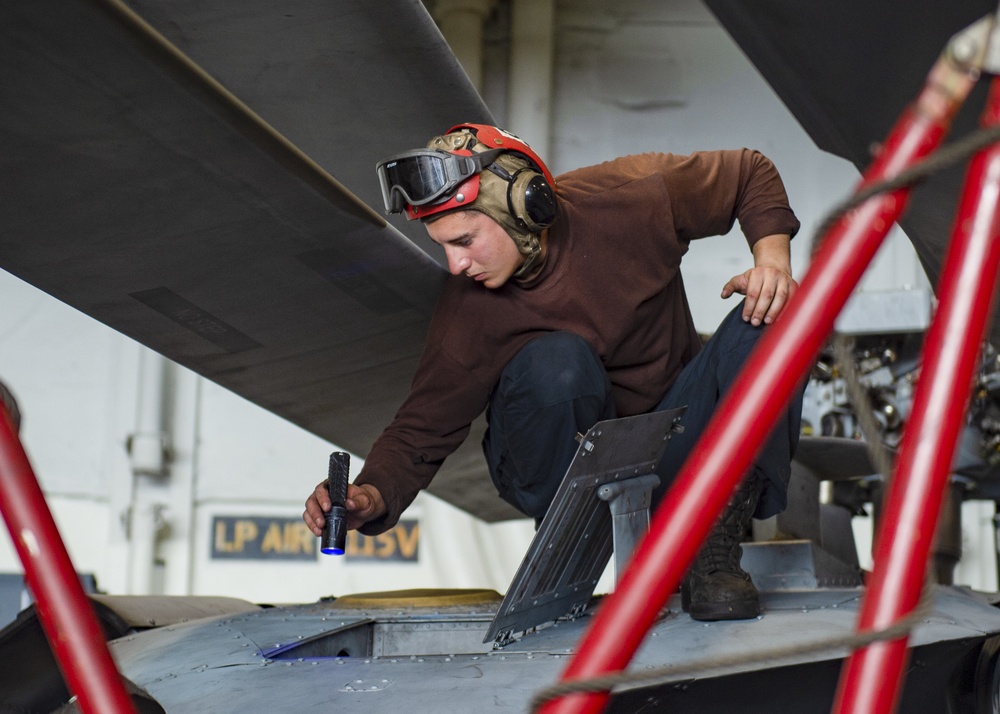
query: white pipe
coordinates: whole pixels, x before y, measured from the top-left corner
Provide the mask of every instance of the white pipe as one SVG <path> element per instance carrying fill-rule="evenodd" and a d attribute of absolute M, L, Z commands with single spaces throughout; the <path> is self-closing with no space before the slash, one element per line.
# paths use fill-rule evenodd
<path fill-rule="evenodd" d="M 164 428 L 165 380 L 167 363 L 164 357 L 144 349 L 140 356 L 139 391 L 137 397 L 136 430 L 130 435 L 128 444 L 132 477 L 132 495 L 129 509 L 128 530 L 130 543 L 129 552 L 129 593 L 134 594 L 152 594 L 154 587 L 154 570 L 158 538 L 162 527 L 161 514 L 164 506 L 157 502 L 159 487 L 154 481 L 167 473 L 168 436 Z"/>
<path fill-rule="evenodd" d="M 511 7 L 511 32 L 508 93 L 507 127 L 530 145 L 546 163 L 552 160 L 550 134 L 552 111 L 552 96 L 555 47 L 555 0 L 513 0 Z"/>
<path fill-rule="evenodd" d="M 144 349 L 140 357 L 139 391 L 137 399 L 136 431 L 129 437 L 130 463 L 134 474 L 162 476 L 166 469 L 166 436 L 163 426 L 163 413 L 166 365 L 166 358 Z"/>
<path fill-rule="evenodd" d="M 148 501 L 138 494 L 131 507 L 129 563 L 129 593 L 135 595 L 147 595 L 154 593 L 154 570 L 158 538 L 160 528 L 159 519 L 162 506 Z"/>
<path fill-rule="evenodd" d="M 483 62 L 483 25 L 493 8 L 496 0 L 438 0 L 434 6 L 434 17 L 444 37 L 472 83 L 478 91 L 482 92 Z"/>

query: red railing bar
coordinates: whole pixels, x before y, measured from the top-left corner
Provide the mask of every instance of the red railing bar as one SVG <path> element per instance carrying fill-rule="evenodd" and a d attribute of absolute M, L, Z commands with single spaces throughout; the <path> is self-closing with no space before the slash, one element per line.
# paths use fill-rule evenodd
<path fill-rule="evenodd" d="M 0 509 L 24 569 L 27 582 L 35 598 L 39 618 L 70 691 L 76 695 L 79 708 L 85 714 L 134 714 L 135 710 L 106 644 L 104 634 L 81 585 L 7 410 L 0 404 Z"/>
<path fill-rule="evenodd" d="M 971 162 L 956 217 L 953 235 L 938 285 L 939 306 L 926 338 L 921 372 L 910 417 L 899 450 L 897 470 L 889 489 L 874 552 L 874 570 L 869 579 L 857 627 L 859 631 L 886 628 L 911 612 L 920 600 L 932 541 L 948 481 L 957 442 L 965 423 L 965 414 L 982 342 L 988 325 L 1000 267 L 1000 144 L 978 152 Z M 844 666 L 833 711 L 841 714 L 894 712 L 908 655 L 907 636 L 893 641 L 876 643 L 853 653 Z M 985 127 L 1000 124 L 1000 80 L 993 79 L 982 122 Z"/>
<path fill-rule="evenodd" d="M 816 357 L 837 316 L 895 220 L 900 216 L 910 189 L 901 189 L 872 198 L 840 219 L 828 233 L 797 293 L 778 322 L 767 329 L 667 494 L 615 591 L 602 603 L 560 680 L 564 682 L 624 670 L 704 541 L 713 524 Z M 891 177 L 935 150 L 975 80 L 939 59 L 915 103 L 900 118 L 875 161 L 864 177 L 860 186 Z M 601 713 L 610 695 L 606 692 L 567 695 L 547 702 L 540 710 L 545 714 Z"/>

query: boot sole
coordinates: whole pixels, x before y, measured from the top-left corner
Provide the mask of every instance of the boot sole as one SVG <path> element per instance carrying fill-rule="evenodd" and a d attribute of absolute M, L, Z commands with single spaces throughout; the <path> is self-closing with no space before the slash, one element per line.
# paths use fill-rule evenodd
<path fill-rule="evenodd" d="M 702 621 L 740 620 L 753 619 L 760 615 L 759 601 L 754 600 L 746 600 L 715 603 L 704 603 L 690 602 L 687 610 L 692 619 Z"/>

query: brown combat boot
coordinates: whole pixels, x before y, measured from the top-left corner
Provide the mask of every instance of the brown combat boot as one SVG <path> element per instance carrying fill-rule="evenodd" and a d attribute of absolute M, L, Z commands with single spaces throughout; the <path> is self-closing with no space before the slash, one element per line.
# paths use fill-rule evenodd
<path fill-rule="evenodd" d="M 706 621 L 752 619 L 760 615 L 759 594 L 748 573 L 741 569 L 742 548 L 740 544 L 749 525 L 760 495 L 758 475 L 751 470 L 734 495 L 719 521 L 712 529 L 705 544 L 692 565 L 682 585 L 682 607 L 695 620 Z"/>

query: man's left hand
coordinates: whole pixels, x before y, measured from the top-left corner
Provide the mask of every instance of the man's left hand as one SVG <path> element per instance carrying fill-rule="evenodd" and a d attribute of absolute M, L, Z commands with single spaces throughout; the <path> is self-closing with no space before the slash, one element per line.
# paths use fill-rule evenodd
<path fill-rule="evenodd" d="M 730 279 L 723 288 L 721 296 L 727 298 L 736 293 L 746 296 L 742 318 L 755 326 L 773 323 L 784 309 L 798 286 L 791 274 L 790 257 L 790 238 L 786 235 L 772 235 L 759 239 L 753 246 L 755 266 L 741 274 Z"/>

